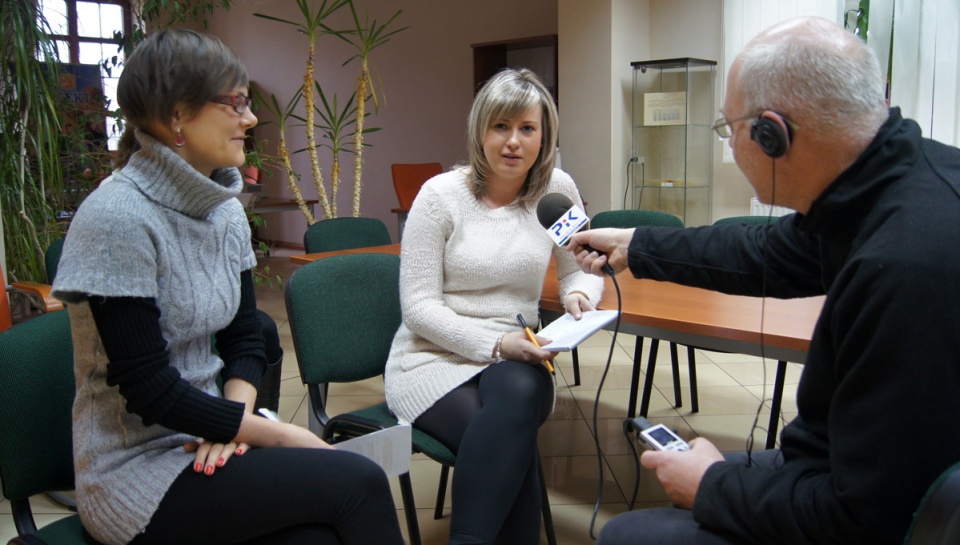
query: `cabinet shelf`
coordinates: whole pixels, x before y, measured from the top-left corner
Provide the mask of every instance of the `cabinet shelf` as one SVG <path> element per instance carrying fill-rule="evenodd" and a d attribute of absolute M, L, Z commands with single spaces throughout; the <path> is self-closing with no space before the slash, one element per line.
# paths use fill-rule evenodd
<path fill-rule="evenodd" d="M 709 224 L 712 194 L 712 165 L 714 138 L 712 128 L 715 115 L 713 100 L 716 61 L 691 58 L 670 59 L 632 62 L 633 74 L 633 155 L 637 160 L 631 173 L 632 207 L 665 211 L 679 216 L 687 226 Z"/>

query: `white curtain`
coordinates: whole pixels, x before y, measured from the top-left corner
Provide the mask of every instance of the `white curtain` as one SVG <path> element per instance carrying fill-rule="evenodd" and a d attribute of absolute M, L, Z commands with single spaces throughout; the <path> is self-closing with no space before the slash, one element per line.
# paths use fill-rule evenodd
<path fill-rule="evenodd" d="M 905 117 L 915 119 L 920 125 L 925 136 L 953 146 L 960 145 L 960 71 L 957 64 L 960 57 L 960 4 L 955 0 L 898 0 L 893 3 L 893 54 L 890 105 L 900 106 Z M 873 30 L 873 17 L 871 16 L 871 35 Z"/>
<path fill-rule="evenodd" d="M 744 45 L 762 30 L 779 22 L 798 16 L 821 16 L 842 24 L 845 0 L 723 0 L 723 63 L 721 67 L 721 105 L 725 91 L 728 68 Z M 734 162 L 729 146 L 723 146 L 723 162 L 728 163 Z M 958 0 L 942 0 L 954 2 Z"/>

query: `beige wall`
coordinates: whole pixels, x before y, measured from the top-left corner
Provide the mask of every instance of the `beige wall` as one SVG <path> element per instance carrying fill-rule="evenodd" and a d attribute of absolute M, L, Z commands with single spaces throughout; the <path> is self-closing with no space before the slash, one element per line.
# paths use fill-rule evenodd
<path fill-rule="evenodd" d="M 386 99 L 377 115 L 369 117 L 367 123 L 384 129 L 368 135 L 365 141 L 373 145 L 364 149 L 364 187 L 360 213 L 384 220 L 397 241 L 396 218 L 389 210 L 397 205 L 390 175 L 390 163 L 440 161 L 446 169 L 466 159 L 465 146 L 466 119 L 473 95 L 473 65 L 471 44 L 557 33 L 556 0 L 485 0 L 481 3 L 467 0 L 422 0 L 403 2 L 392 0 L 365 0 L 357 3 L 381 23 L 399 9 L 403 10 L 392 28 L 410 26 L 372 54 L 372 62 Z M 291 27 L 252 16 L 253 12 L 265 12 L 280 18 L 299 21 L 300 15 L 293 0 L 246 0 L 235 2 L 229 13 L 219 13 L 209 30 L 221 38 L 245 60 L 253 81 L 266 91 L 288 101 L 302 79 L 308 41 Z M 342 102 L 353 92 L 356 62 L 341 68 L 341 64 L 354 53 L 346 43 L 330 37 L 320 40 L 317 48 L 318 78 L 327 93 L 336 92 Z M 293 244 L 301 244 L 306 223 L 297 211 L 266 215 L 268 235 Z M 352 196 L 352 155 L 340 158 L 348 163 L 338 201 L 339 215 L 349 215 Z M 295 155 L 294 167 L 304 175 L 306 193 L 314 197 L 306 154 Z M 277 196 L 292 196 L 285 181 L 276 176 L 266 182 L 265 193 Z M 276 125 L 258 128 L 258 136 L 277 142 Z M 291 149 L 305 147 L 302 131 L 291 131 Z M 350 11 L 344 10 L 331 21 L 342 27 L 349 23 Z M 326 151 L 320 153 L 325 179 L 329 176 L 330 154 Z"/>
<path fill-rule="evenodd" d="M 366 0 L 360 3 L 380 22 L 402 8 L 395 26 L 410 26 L 373 54 L 372 60 L 386 97 L 379 114 L 368 119 L 368 125 L 384 128 L 366 138 L 372 147 L 365 148 L 362 214 L 385 220 L 396 241 L 396 218 L 389 210 L 397 205 L 388 167 L 392 162 L 440 162 L 447 168 L 465 160 L 465 120 L 472 98 L 472 44 L 558 33 L 562 167 L 572 174 L 589 204 L 590 213 L 622 207 L 627 162 L 631 156 L 631 61 L 675 57 L 721 58 L 721 4 L 715 0 L 492 0 L 481 2 L 465 0 Z M 246 61 L 253 81 L 285 102 L 301 80 L 306 53 L 306 39 L 288 26 L 254 17 L 253 12 L 265 12 L 280 18 L 300 21 L 293 1 L 246 0 L 235 3 L 230 13 L 219 13 L 209 27 Z M 340 66 L 354 51 L 336 38 L 324 38 L 317 44 L 318 77 L 327 92 L 336 92 L 342 101 L 352 92 L 356 65 Z M 716 143 L 713 217 L 747 213 L 752 191 L 734 165 L 721 163 L 720 142 Z M 267 215 L 269 236 L 293 245 L 300 245 L 306 224 L 297 212 Z M 345 168 L 338 206 L 341 215 L 348 215 L 352 194 L 352 157 L 344 155 Z M 277 175 L 266 181 L 265 194 L 290 197 L 285 180 Z M 276 144 L 277 127 L 269 125 L 258 128 L 258 136 Z M 304 153 L 294 157 L 294 166 L 309 180 L 308 161 Z M 301 131 L 290 131 L 292 149 L 306 145 Z M 329 151 L 320 153 L 325 177 L 329 177 Z M 331 21 L 345 27 L 349 13 L 345 11 Z M 309 182 L 302 185 L 310 198 L 316 193 Z M 718 85 L 717 108 L 721 99 Z"/>

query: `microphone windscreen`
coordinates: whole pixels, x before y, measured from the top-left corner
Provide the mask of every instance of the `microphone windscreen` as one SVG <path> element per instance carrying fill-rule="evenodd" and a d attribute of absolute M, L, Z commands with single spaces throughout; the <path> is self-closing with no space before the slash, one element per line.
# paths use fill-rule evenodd
<path fill-rule="evenodd" d="M 537 212 L 538 220 L 545 229 L 548 229 L 573 206 L 572 201 L 565 195 L 558 193 L 549 193 L 540 200 L 537 206 Z"/>

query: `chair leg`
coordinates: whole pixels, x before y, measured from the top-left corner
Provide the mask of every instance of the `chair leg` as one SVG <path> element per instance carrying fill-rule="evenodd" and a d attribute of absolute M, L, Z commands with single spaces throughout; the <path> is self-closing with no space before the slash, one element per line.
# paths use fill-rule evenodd
<path fill-rule="evenodd" d="M 548 492 L 544 476 L 542 461 L 538 456 L 538 470 L 541 489 L 542 515 L 543 516 L 544 528 L 546 534 L 548 545 L 557 545 L 557 542 L 551 509 L 548 496 Z"/>
<path fill-rule="evenodd" d="M 675 407 L 678 408 L 682 407 L 682 394 L 680 385 L 678 351 L 676 343 L 669 343 L 669 347 L 673 377 L 673 382 L 675 397 Z"/>
<path fill-rule="evenodd" d="M 45 495 L 50 499 L 61 506 L 73 512 L 77 512 L 77 507 L 76 500 L 72 497 L 62 492 L 46 492 Z"/>
<path fill-rule="evenodd" d="M 581 384 L 580 375 L 579 357 L 577 348 L 575 346 L 571 352 L 573 369 L 574 381 L 574 386 L 578 386 Z"/>
<path fill-rule="evenodd" d="M 657 355 L 658 353 L 659 339 L 651 339 L 644 388 L 639 412 L 640 416 L 647 417 L 651 395 L 653 388 L 653 382 Z M 636 408 L 634 404 L 629 407 L 629 412 L 628 416 L 632 418 L 636 416 Z M 643 361 L 638 358 L 635 362 L 635 369 L 638 361 Z M 632 386 L 637 385 L 635 381 Z"/>
<path fill-rule="evenodd" d="M 771 449 L 775 447 L 776 440 L 785 379 L 786 369 L 786 361 L 781 360 L 777 362 L 777 369 L 774 387 L 770 418 L 768 426 L 768 433 L 766 443 L 766 448 Z"/>
<path fill-rule="evenodd" d="M 399 475 L 401 491 L 401 495 L 404 508 L 404 513 L 408 528 L 409 540 L 410 545 L 422 545 L 422 542 L 416 513 L 415 502 L 409 472 Z"/>
<path fill-rule="evenodd" d="M 627 418 L 634 418 L 636 415 L 636 411 L 640 368 L 642 361 L 641 357 L 642 349 L 643 337 L 637 336 L 636 339 L 635 349 L 631 373 L 631 377 Z"/>
<path fill-rule="evenodd" d="M 691 393 L 691 411 L 695 413 L 699 411 L 697 377 L 695 353 L 695 348 L 691 346 L 687 346 L 688 365 L 690 380 L 689 378 Z"/>
<path fill-rule="evenodd" d="M 438 520 L 443 517 L 443 513 L 445 498 L 445 494 L 447 486 L 450 466 L 442 465 L 442 466 L 434 515 L 434 519 Z"/>

